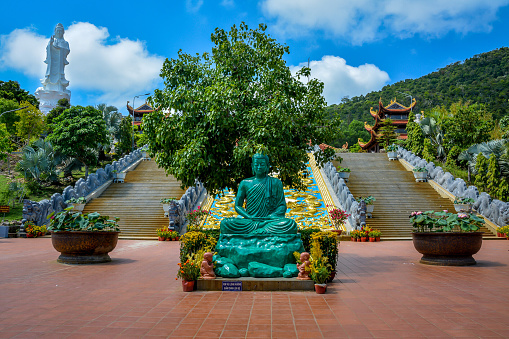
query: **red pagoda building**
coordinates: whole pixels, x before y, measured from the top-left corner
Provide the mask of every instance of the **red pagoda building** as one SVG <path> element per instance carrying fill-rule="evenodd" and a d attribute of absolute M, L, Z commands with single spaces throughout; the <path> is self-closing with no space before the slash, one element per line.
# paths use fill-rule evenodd
<path fill-rule="evenodd" d="M 146 114 L 154 111 L 154 109 L 146 102 L 142 105 L 135 109 L 129 105 L 129 100 L 127 103 L 127 109 L 131 117 L 134 116 L 134 119 L 133 125 L 136 126 L 138 131 L 141 132 L 141 122 L 144 114 Z M 134 111 L 134 115 L 133 114 Z"/>
<path fill-rule="evenodd" d="M 394 98 L 389 105 L 384 107 L 380 97 L 378 111 L 374 111 L 372 107 L 370 109 L 370 113 L 375 120 L 373 127 L 365 122 L 365 129 L 371 134 L 371 139 L 366 143 L 359 141 L 359 144 L 363 150 L 378 152 L 380 148 L 377 138 L 379 137 L 378 130 L 385 119 L 390 119 L 394 122 L 392 123 L 396 128 L 395 132 L 399 134 L 398 139 L 406 139 L 407 137 L 406 126 L 408 122 L 409 114 L 416 104 L 415 98 L 413 98 L 411 105 L 407 107 L 398 103 Z"/>

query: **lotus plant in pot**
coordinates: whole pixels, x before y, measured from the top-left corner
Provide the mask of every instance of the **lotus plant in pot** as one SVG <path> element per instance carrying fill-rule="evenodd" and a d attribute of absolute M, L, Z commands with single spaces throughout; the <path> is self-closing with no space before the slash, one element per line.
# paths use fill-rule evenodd
<path fill-rule="evenodd" d="M 417 182 L 427 182 L 428 174 L 428 172 L 426 168 L 424 167 L 416 167 L 412 169 L 414 177 L 416 181 Z"/>
<path fill-rule="evenodd" d="M 85 197 L 81 197 L 77 198 L 72 198 L 66 201 L 67 204 L 72 204 L 73 210 L 75 212 L 82 212 L 85 206 L 87 201 L 86 201 Z"/>
<path fill-rule="evenodd" d="M 109 219 L 109 216 L 103 216 L 96 212 L 82 214 L 72 211 L 72 207 L 68 207 L 63 211 L 57 214 L 51 213 L 48 217 L 50 221 L 48 228 L 51 233 L 53 246 L 57 251 L 61 253 L 57 261 L 61 263 L 72 264 L 85 264 L 109 262 L 111 259 L 108 254 L 116 247 L 120 230 L 118 224 L 119 218 Z"/>
<path fill-rule="evenodd" d="M 465 197 L 455 197 L 454 203 L 454 207 L 457 213 L 458 212 L 471 212 L 473 203 L 475 202 L 474 199 Z"/>
<path fill-rule="evenodd" d="M 338 168 L 337 166 L 337 172 L 340 178 L 343 178 L 347 183 L 348 181 L 350 176 L 351 170 L 348 168 L 339 166 Z"/>
<path fill-rule="evenodd" d="M 385 149 L 387 153 L 389 160 L 397 160 L 397 154 L 398 146 L 394 144 L 388 145 Z"/>
<path fill-rule="evenodd" d="M 423 264 L 447 266 L 463 266 L 477 264 L 473 256 L 479 251 L 482 245 L 482 238 L 483 232 L 479 231 L 480 227 L 484 224 L 484 220 L 473 213 L 450 213 L 446 210 L 440 212 L 430 211 L 416 211 L 411 213 L 410 218 L 413 228 L 412 238 L 414 246 L 419 253 L 423 254 L 420 262 Z"/>

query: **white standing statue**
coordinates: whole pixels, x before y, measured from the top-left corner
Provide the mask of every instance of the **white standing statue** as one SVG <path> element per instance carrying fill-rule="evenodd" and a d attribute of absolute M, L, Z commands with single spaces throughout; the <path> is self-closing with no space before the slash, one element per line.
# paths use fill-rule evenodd
<path fill-rule="evenodd" d="M 66 89 L 70 82 L 65 78 L 64 67 L 68 64 L 67 57 L 70 51 L 68 42 L 64 40 L 64 29 L 63 25 L 59 23 L 55 28 L 54 34 L 50 39 L 46 48 L 46 60 L 44 61 L 47 65 L 47 68 L 45 78 L 41 80 L 43 87 L 40 87 L 36 90 L 35 95 L 39 100 L 40 104 L 39 109 L 45 114 L 57 106 L 58 100 L 65 98 L 70 101 L 70 91 Z"/>

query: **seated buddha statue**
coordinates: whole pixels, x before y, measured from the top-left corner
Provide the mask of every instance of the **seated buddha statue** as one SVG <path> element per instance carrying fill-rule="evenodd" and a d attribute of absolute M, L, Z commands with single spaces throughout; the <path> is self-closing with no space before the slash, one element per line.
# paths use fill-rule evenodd
<path fill-rule="evenodd" d="M 284 217 L 287 209 L 282 183 L 279 179 L 268 176 L 270 165 L 268 156 L 261 154 L 255 154 L 252 159 L 252 168 L 254 176 L 241 181 L 235 201 L 235 211 L 240 215 L 235 218 L 226 218 L 221 221 L 220 228 L 222 234 L 297 234 L 297 227 L 296 221 Z"/>

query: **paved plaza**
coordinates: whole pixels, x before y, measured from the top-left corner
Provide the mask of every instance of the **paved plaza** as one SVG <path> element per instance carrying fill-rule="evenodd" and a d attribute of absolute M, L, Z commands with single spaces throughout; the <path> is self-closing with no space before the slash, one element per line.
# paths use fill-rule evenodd
<path fill-rule="evenodd" d="M 418 264 L 419 255 L 414 249 L 411 241 L 368 243 L 342 242 L 339 249 L 338 274 L 324 296 L 310 292 L 201 292 L 183 293 L 180 281 L 175 280 L 179 248 L 178 242 L 121 240 L 111 255 L 113 263 L 79 266 L 64 265 L 56 262 L 58 254 L 52 247 L 50 238 L 32 239 L 0 239 L 0 338 L 131 338 L 150 337 L 173 338 L 181 337 L 196 338 L 392 338 L 446 338 L 450 337 L 481 338 L 509 337 L 509 241 L 485 241 L 481 250 L 475 257 L 479 265 L 470 267 L 435 267 Z"/>

